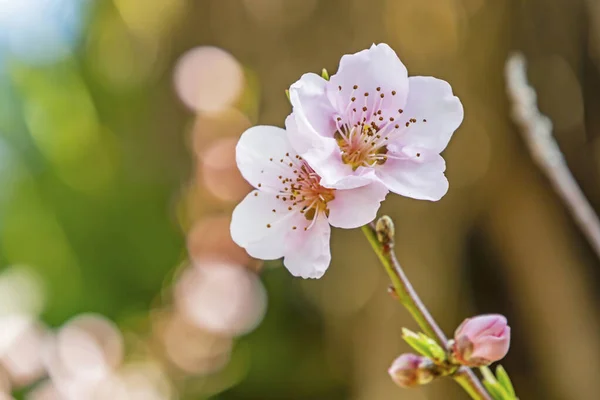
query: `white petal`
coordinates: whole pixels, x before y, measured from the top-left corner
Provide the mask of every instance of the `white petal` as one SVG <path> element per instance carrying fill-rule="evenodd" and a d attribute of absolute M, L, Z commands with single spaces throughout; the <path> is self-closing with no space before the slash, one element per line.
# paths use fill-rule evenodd
<path fill-rule="evenodd" d="M 288 139 L 295 151 L 305 159 L 318 174 L 318 166 L 332 154 L 339 154 L 339 148 L 333 138 L 326 138 L 312 133 L 298 121 L 298 113 L 294 112 L 287 117 L 285 122 Z M 342 162 L 340 157 L 339 163 Z"/>
<path fill-rule="evenodd" d="M 340 150 L 334 140 L 331 140 L 333 146 L 319 147 L 314 147 L 305 153 L 301 153 L 302 157 L 321 178 L 321 185 L 328 188 L 341 189 L 354 188 L 366 185 L 374 181 L 378 180 L 371 169 L 360 168 L 356 171 L 352 171 L 352 167 L 342 162 Z M 286 120 L 286 128 L 290 141 L 295 141 L 294 137 L 298 137 L 298 126 L 295 120 L 291 114 Z"/>
<path fill-rule="evenodd" d="M 284 264 L 292 275 L 304 278 L 321 278 L 329 266 L 331 260 L 330 243 L 330 226 L 324 215 L 320 214 L 312 227 L 307 230 L 299 229 L 288 236 L 285 253 Z"/>
<path fill-rule="evenodd" d="M 328 188 L 341 189 L 351 189 L 363 186 L 378 180 L 374 173 L 373 169 L 369 168 L 359 167 L 355 172 L 350 165 L 343 163 L 339 150 L 337 150 L 320 158 L 315 157 L 311 154 L 306 154 L 306 160 L 321 177 L 321 185 Z"/>
<path fill-rule="evenodd" d="M 356 97 L 356 104 L 360 107 L 366 105 L 370 110 L 379 103 L 381 94 L 385 94 L 384 108 L 395 109 L 401 108 L 405 105 L 409 88 L 407 70 L 394 51 L 386 44 L 380 44 L 351 55 L 344 55 L 341 59 L 337 73 L 332 76 L 328 84 L 328 96 L 338 111 L 342 112 L 348 107 L 350 97 Z M 364 96 L 366 92 L 369 96 Z"/>
<path fill-rule="evenodd" d="M 278 176 L 291 177 L 289 163 L 295 160 L 296 153 L 289 142 L 284 129 L 272 126 L 256 126 L 244 131 L 236 147 L 236 161 L 239 169 L 244 178 L 253 186 L 263 191 L 278 193 L 282 185 Z"/>
<path fill-rule="evenodd" d="M 346 173 L 346 168 L 338 167 L 339 168 L 334 168 L 330 165 L 325 165 L 320 168 L 322 170 L 328 167 L 325 173 L 320 174 L 322 177 L 321 182 L 321 186 L 329 188 L 344 190 L 349 189 L 353 189 L 367 185 L 378 180 L 374 170 L 371 168 L 359 167 L 358 171 Z M 347 165 L 341 164 L 345 167 Z"/>
<path fill-rule="evenodd" d="M 244 248 L 253 257 L 266 260 L 278 259 L 284 256 L 286 233 L 291 230 L 292 222 L 295 213 L 288 211 L 285 203 L 275 198 L 275 195 L 259 191 L 253 191 L 234 209 L 230 228 L 231 236 L 235 243 Z"/>
<path fill-rule="evenodd" d="M 416 199 L 436 201 L 442 198 L 447 192 L 449 185 L 444 173 L 445 169 L 445 161 L 439 154 L 433 153 L 428 153 L 424 149 L 416 158 L 402 160 L 390 159 L 376 171 L 377 175 L 389 190 L 398 194 Z"/>
<path fill-rule="evenodd" d="M 366 224 L 374 220 L 381 203 L 385 198 L 388 192 L 386 186 L 378 182 L 374 182 L 369 185 L 354 189 L 346 190 L 336 190 L 334 199 L 327 204 L 330 212 L 328 219 L 330 224 L 336 227 L 349 229 L 358 227 Z"/>
<path fill-rule="evenodd" d="M 323 138 L 320 144 L 325 146 L 317 146 L 313 147 L 307 152 L 301 153 L 302 157 L 321 178 L 321 185 L 328 188 L 341 189 L 356 188 L 378 180 L 371 169 L 361 167 L 356 171 L 352 171 L 351 166 L 343 163 L 339 148 L 333 139 Z M 299 127 L 293 113 L 286 118 L 286 131 L 290 142 L 294 143 L 300 135 Z"/>
<path fill-rule="evenodd" d="M 454 96 L 451 87 L 447 82 L 431 77 L 410 77 L 409 82 L 409 94 L 406 106 L 402 115 L 408 121 L 413 117 L 416 121 L 403 129 L 397 138 L 400 144 L 424 148 L 439 153 L 445 149 L 454 132 L 461 124 L 464 116 L 463 107 L 458 97 Z"/>
<path fill-rule="evenodd" d="M 299 153 L 303 153 L 315 147 L 320 147 L 324 145 L 319 142 L 324 136 L 332 139 L 336 129 L 334 118 L 335 113 L 326 95 L 326 89 L 327 81 L 318 75 L 311 73 L 303 75 L 298 81 L 291 85 L 289 90 L 290 100 L 293 107 L 293 114 L 299 129 L 297 139 L 293 143 Z"/>

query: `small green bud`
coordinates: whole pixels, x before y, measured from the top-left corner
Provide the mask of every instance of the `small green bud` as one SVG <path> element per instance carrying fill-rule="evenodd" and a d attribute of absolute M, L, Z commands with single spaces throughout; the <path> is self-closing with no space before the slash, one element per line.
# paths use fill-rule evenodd
<path fill-rule="evenodd" d="M 324 68 L 323 67 L 321 74 L 322 78 L 328 81 L 330 80 L 330 77 L 327 70 Z"/>

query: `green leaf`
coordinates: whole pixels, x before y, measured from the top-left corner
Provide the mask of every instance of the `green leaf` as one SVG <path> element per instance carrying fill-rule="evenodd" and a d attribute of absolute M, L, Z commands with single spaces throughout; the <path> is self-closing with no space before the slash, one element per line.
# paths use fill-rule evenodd
<path fill-rule="evenodd" d="M 328 73 L 326 69 L 324 68 L 323 67 L 321 74 L 322 78 L 328 81 L 330 80 L 329 74 Z"/>
<path fill-rule="evenodd" d="M 498 382 L 497 381 L 496 378 L 489 368 L 490 367 L 485 366 L 484 367 L 480 367 L 480 370 L 483 376 L 484 380 L 485 381 L 486 381 L 493 384 Z"/>
<path fill-rule="evenodd" d="M 489 381 L 485 380 L 484 379 L 483 383 L 486 389 L 492 397 L 495 400 L 506 400 L 505 393 L 504 394 L 502 387 L 497 384 L 490 383 Z"/>
<path fill-rule="evenodd" d="M 405 341 L 415 350 L 422 355 L 430 358 L 434 358 L 434 354 L 431 352 L 430 347 L 427 343 L 423 341 L 421 337 L 417 334 L 403 327 L 403 332 L 402 336 Z"/>
<path fill-rule="evenodd" d="M 487 366 L 479 368 L 484 378 L 483 383 L 486 388 L 495 400 L 513 400 L 517 399 L 512 388 L 512 384 L 510 384 L 510 389 L 506 387 L 498 381 L 496 377 L 489 368 Z M 503 369 L 500 374 L 504 373 L 507 379 L 509 377 Z M 507 381 L 510 383 L 510 380 Z"/>
<path fill-rule="evenodd" d="M 496 375 L 499 383 L 505 390 L 505 391 L 511 395 L 511 398 L 515 398 L 516 394 L 514 388 L 510 379 L 509 376 L 504 368 L 500 365 L 498 365 L 496 369 Z"/>
<path fill-rule="evenodd" d="M 286 96 L 289 102 L 290 101 L 291 101 L 290 97 L 290 93 L 288 89 L 286 89 L 285 92 Z"/>
<path fill-rule="evenodd" d="M 442 362 L 446 360 L 446 351 L 433 339 L 422 333 L 419 333 L 419 337 L 422 342 L 427 346 L 429 351 L 432 355 L 431 358 L 438 362 Z"/>
<path fill-rule="evenodd" d="M 433 339 L 422 333 L 415 333 L 403 327 L 403 339 L 414 349 L 421 354 L 431 359 L 437 363 L 443 363 L 446 359 L 446 351 Z"/>

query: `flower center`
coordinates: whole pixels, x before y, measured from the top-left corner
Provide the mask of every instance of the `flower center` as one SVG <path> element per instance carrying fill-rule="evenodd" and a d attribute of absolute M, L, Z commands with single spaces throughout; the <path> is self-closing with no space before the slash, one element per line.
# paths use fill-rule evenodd
<path fill-rule="evenodd" d="M 345 127 L 335 132 L 334 136 L 341 151 L 341 157 L 343 162 L 351 166 L 354 172 L 359 166 L 368 167 L 384 164 L 387 160 L 387 147 L 385 143 L 388 138 L 386 137 L 382 138 L 381 134 L 379 134 L 379 129 L 373 122 L 373 125 L 368 125 L 361 124 L 353 127 L 349 130 Z"/>
<path fill-rule="evenodd" d="M 276 197 L 276 198 L 286 203 L 288 211 L 296 210 L 303 214 L 306 219 L 315 222 L 320 212 L 324 213 L 327 218 L 329 214 L 327 203 L 335 198 L 335 189 L 329 189 L 320 185 L 320 177 L 301 157 L 296 155 L 295 159 L 286 154 L 287 160 L 280 160 L 293 171 L 291 175 L 286 177 L 281 174 L 278 178 L 284 187 Z M 305 228 L 305 230 L 310 229 L 311 225 Z"/>
<path fill-rule="evenodd" d="M 296 175 L 296 181 L 291 183 L 290 188 L 292 195 L 290 199 L 293 205 L 301 206 L 300 212 L 304 215 L 307 220 L 313 220 L 320 212 L 324 212 L 326 216 L 329 216 L 329 211 L 327 207 L 327 203 L 335 198 L 334 193 L 334 189 L 323 188 L 320 184 L 320 178 L 309 165 L 303 161 Z"/>
<path fill-rule="evenodd" d="M 340 149 L 342 161 L 351 166 L 354 171 L 360 167 L 371 167 L 384 164 L 389 158 L 387 145 L 389 141 L 389 137 L 397 133 L 400 128 L 398 121 L 403 109 L 393 110 L 393 98 L 396 94 L 395 90 L 384 92 L 380 86 L 375 89 L 375 93 L 361 92 L 357 84 L 350 89 L 342 91 L 342 86 L 338 87 L 343 100 L 340 104 L 346 104 L 345 109 L 334 116 L 337 129 L 333 135 Z M 411 120 L 405 125 L 407 126 L 413 121 Z"/>

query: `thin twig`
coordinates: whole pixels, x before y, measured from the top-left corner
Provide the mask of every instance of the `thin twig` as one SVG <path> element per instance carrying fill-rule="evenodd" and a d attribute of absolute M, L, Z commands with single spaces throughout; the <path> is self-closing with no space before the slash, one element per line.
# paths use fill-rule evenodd
<path fill-rule="evenodd" d="M 362 227 L 363 232 L 384 267 L 392 282 L 395 294 L 402 305 L 408 310 L 422 330 L 428 335 L 437 339 L 441 346 L 448 351 L 448 339 L 419 297 L 400 265 L 393 250 L 393 232 L 386 238 L 378 237 L 377 232 L 373 226 L 367 225 Z M 491 398 L 477 377 L 471 369 L 463 366 L 459 368 L 453 377 L 474 400 L 491 400 Z"/>
<path fill-rule="evenodd" d="M 507 61 L 505 71 L 507 86 L 507 92 L 513 103 L 512 112 L 513 119 L 519 127 L 531 154 L 534 160 L 550 181 L 552 185 L 567 207 L 600 259 L 600 220 L 571 173 L 557 143 L 552 134 L 552 123 L 549 118 L 541 114 L 537 106 L 537 96 L 535 91 L 528 82 L 526 74 L 526 63 L 523 54 L 512 54 Z"/>

